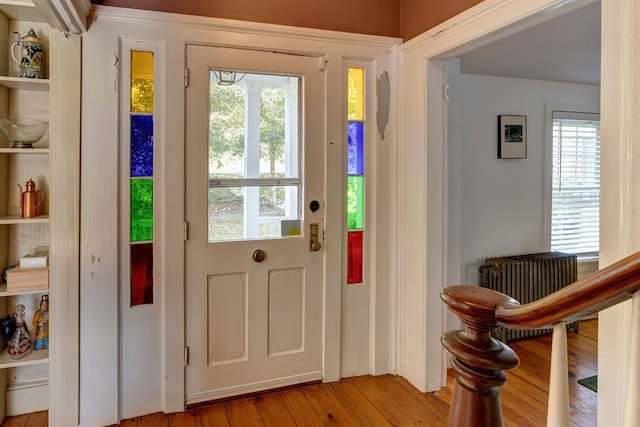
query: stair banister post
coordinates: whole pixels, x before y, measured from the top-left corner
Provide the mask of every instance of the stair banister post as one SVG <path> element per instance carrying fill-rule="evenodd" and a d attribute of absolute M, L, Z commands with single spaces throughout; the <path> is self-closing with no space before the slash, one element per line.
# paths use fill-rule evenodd
<path fill-rule="evenodd" d="M 513 350 L 490 335 L 499 326 L 496 321 L 495 312 L 497 308 L 520 306 L 518 302 L 511 297 L 489 289 L 472 286 L 449 286 L 441 291 L 441 298 L 448 306 L 451 311 L 458 316 L 465 326 L 465 330 L 448 332 L 442 335 L 442 343 L 452 356 L 451 361 L 453 367 L 457 372 L 449 414 L 448 427 L 470 427 L 474 426 L 499 427 L 503 426 L 498 387 L 507 382 L 504 370 L 516 368 L 520 361 Z"/>
<path fill-rule="evenodd" d="M 640 398 L 640 308 L 640 291 L 636 291 L 633 295 L 632 302 L 632 319 L 630 343 L 629 370 L 625 410 L 624 427 L 632 427 L 640 425 L 640 405 L 638 405 L 638 398 Z"/>
<path fill-rule="evenodd" d="M 547 427 L 569 427 L 570 423 L 570 417 L 568 371 L 568 352 L 566 328 L 566 322 L 560 322 L 555 324 L 553 330 L 551 356 L 549 391 L 547 417 Z"/>

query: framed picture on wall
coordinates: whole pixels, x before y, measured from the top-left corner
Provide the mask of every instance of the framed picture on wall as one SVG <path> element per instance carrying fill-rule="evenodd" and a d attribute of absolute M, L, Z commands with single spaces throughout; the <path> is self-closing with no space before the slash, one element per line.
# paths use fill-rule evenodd
<path fill-rule="evenodd" d="M 498 115 L 498 158 L 503 159 L 522 159 L 527 157 L 527 117 L 523 115 Z"/>

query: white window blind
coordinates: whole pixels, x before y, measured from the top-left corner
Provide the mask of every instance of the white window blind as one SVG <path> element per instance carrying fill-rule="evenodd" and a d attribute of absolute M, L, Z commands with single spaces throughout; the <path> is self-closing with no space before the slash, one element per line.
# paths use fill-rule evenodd
<path fill-rule="evenodd" d="M 551 249 L 586 256 L 597 256 L 599 249 L 599 205 L 600 183 L 600 127 L 599 114 L 567 112 L 553 112 L 553 148 L 551 234 Z"/>

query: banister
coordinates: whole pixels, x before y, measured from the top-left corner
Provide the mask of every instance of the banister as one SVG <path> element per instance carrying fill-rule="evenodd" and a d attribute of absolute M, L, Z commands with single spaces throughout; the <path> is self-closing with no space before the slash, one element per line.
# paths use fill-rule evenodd
<path fill-rule="evenodd" d="M 519 362 L 517 356 L 510 348 L 491 336 L 491 332 L 501 326 L 514 329 L 536 329 L 548 327 L 557 323 L 577 320 L 631 298 L 634 292 L 640 289 L 640 251 L 530 304 L 521 305 L 512 298 L 499 292 L 475 286 L 458 285 L 444 288 L 441 292 L 441 298 L 453 313 L 458 316 L 465 326 L 464 331 L 453 331 L 442 334 L 442 345 L 452 354 L 452 364 L 457 373 L 450 409 L 448 425 L 457 427 L 476 426 L 497 427 L 502 426 L 502 416 L 500 407 L 498 387 L 506 382 L 504 370 L 516 368 Z"/>
<path fill-rule="evenodd" d="M 561 321 L 569 322 L 583 318 L 589 315 L 613 306 L 625 300 L 630 299 L 633 293 L 640 288 L 640 251 L 569 285 L 556 292 L 531 303 L 515 307 L 514 306 L 496 307 L 496 319 L 499 325 L 514 329 L 535 329 L 548 327 Z"/>

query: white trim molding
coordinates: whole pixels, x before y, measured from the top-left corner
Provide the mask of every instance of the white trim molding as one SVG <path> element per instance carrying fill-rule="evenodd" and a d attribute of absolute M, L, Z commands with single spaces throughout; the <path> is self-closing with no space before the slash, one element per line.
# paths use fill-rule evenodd
<path fill-rule="evenodd" d="M 74 34 L 80 34 L 87 30 L 87 18 L 91 9 L 91 4 L 89 0 L 32 0 L 37 9 L 43 16 L 50 26 L 57 29 L 62 32 Z"/>
<path fill-rule="evenodd" d="M 394 356 L 400 373 L 421 391 L 435 391 L 446 383 L 447 357 L 441 347 L 439 339 L 442 332 L 457 325 L 446 325 L 448 318 L 439 297 L 440 290 L 450 283 L 447 276 L 448 244 L 446 236 L 448 212 L 447 199 L 447 154 L 446 112 L 444 92 L 445 77 L 444 62 L 487 41 L 552 18 L 576 7 L 584 6 L 587 2 L 572 2 L 564 0 L 487 0 L 402 45 L 400 49 L 403 69 L 399 78 L 403 85 L 397 120 L 400 127 L 396 156 L 402 168 L 397 170 L 397 225 L 395 243 L 398 249 L 395 282 L 399 284 L 395 295 L 398 331 L 398 347 Z"/>
<path fill-rule="evenodd" d="M 342 288 L 346 277 L 343 266 L 342 241 L 346 238 L 343 205 L 340 201 L 346 172 L 346 140 L 344 64 L 350 60 L 365 61 L 372 64 L 371 72 L 377 77 L 391 62 L 391 52 L 401 43 L 398 39 L 175 14 L 99 6 L 95 5 L 87 32 L 83 36 L 83 72 L 85 76 L 83 90 L 83 176 L 94 190 L 97 176 L 105 176 L 106 182 L 117 182 L 118 94 L 120 40 L 137 40 L 147 43 L 164 42 L 164 62 L 160 65 L 166 80 L 163 95 L 167 101 L 163 113 L 165 145 L 163 154 L 162 220 L 164 241 L 159 262 L 162 266 L 161 293 L 163 304 L 161 308 L 161 372 L 139 372 L 141 385 L 147 383 L 145 375 L 158 375 L 162 384 L 161 401 L 155 410 L 167 412 L 183 411 L 185 403 L 184 344 L 184 252 L 182 231 L 184 226 L 184 166 L 185 104 L 184 85 L 186 44 L 194 44 L 271 51 L 318 57 L 325 66 L 325 90 L 323 102 L 326 126 L 322 141 L 325 145 L 325 180 L 328 204 L 325 208 L 325 266 L 323 336 L 323 381 L 334 381 L 340 379 L 341 365 Z M 118 229 L 111 212 L 104 205 L 117 206 L 119 198 L 115 185 L 108 184 L 95 204 L 89 189 L 84 190 L 82 247 L 86 254 L 82 259 L 83 282 L 82 307 L 94 308 L 93 316 L 101 325 L 102 342 L 91 336 L 92 328 L 82 328 L 83 341 L 95 345 L 82 353 L 81 418 L 83 425 L 113 424 L 121 414 L 117 379 L 121 367 L 117 349 L 119 312 L 117 287 L 120 265 L 118 258 L 119 242 L 110 235 L 98 240 L 105 233 L 100 218 L 112 229 Z M 373 370 L 378 373 L 388 371 L 385 336 L 375 335 L 377 356 Z M 376 304 L 385 303 L 378 295 L 389 294 L 381 287 L 390 286 L 388 274 L 376 280 Z M 391 136 L 382 141 L 375 140 L 375 149 L 391 150 L 395 142 Z M 386 307 L 376 306 L 377 322 L 388 322 Z M 379 215 L 385 218 L 378 227 L 384 232 L 390 228 L 388 215 Z M 379 177 L 382 182 L 389 182 L 386 164 Z M 378 265 L 375 271 L 380 276 L 391 268 Z M 380 155 L 378 159 L 390 161 L 389 156 Z M 393 85 L 396 77 L 391 73 L 390 78 Z M 370 126 L 375 130 L 375 117 Z M 158 383 L 155 376 L 150 384 Z M 102 263 L 93 261 L 95 255 Z M 92 388 L 90 382 L 101 386 Z M 382 325 L 378 331 L 387 331 Z"/>

